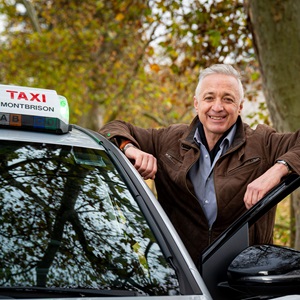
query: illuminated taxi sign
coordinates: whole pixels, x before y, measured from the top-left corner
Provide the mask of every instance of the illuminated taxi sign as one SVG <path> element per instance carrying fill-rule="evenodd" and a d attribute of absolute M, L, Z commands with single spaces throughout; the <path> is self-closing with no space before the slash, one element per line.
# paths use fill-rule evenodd
<path fill-rule="evenodd" d="M 56 91 L 52 90 L 34 88 L 8 85 L 0 85 L 0 127 L 12 127 L 22 129 L 60 133 L 65 133 L 69 131 L 69 113 L 68 102 L 63 96 L 57 95 Z"/>

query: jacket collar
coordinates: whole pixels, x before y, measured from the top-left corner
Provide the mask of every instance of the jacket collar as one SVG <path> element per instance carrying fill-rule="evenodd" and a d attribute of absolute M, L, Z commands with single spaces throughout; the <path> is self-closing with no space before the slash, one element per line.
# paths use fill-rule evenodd
<path fill-rule="evenodd" d="M 184 148 L 188 148 L 197 147 L 195 142 L 194 139 L 194 135 L 196 130 L 200 123 L 198 116 L 196 116 L 192 121 L 189 126 L 187 131 L 183 136 L 181 140 L 182 146 Z M 230 148 L 235 148 L 241 145 L 245 140 L 245 131 L 248 127 L 248 125 L 244 124 L 240 116 L 238 116 L 236 123 L 237 127 L 236 129 L 236 133 L 232 144 Z"/>

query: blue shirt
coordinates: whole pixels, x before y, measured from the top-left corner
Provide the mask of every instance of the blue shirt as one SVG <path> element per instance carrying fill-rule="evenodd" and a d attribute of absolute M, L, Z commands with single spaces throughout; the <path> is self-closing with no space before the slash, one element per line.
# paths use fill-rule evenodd
<path fill-rule="evenodd" d="M 194 136 L 195 141 L 198 145 L 200 149 L 200 157 L 198 161 L 192 167 L 189 172 L 189 176 L 191 180 L 194 187 L 195 193 L 202 208 L 207 219 L 210 229 L 216 219 L 217 215 L 217 204 L 214 184 L 213 171 L 215 164 L 220 157 L 225 153 L 232 143 L 235 135 L 236 129 L 236 125 L 234 125 L 226 136 L 220 144 L 219 149 L 216 154 L 212 163 L 208 149 L 205 146 L 200 136 L 198 128 L 196 130 Z"/>

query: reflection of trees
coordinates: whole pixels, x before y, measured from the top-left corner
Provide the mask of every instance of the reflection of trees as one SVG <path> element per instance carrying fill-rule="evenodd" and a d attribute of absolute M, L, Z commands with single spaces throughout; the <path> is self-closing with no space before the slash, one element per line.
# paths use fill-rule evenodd
<path fill-rule="evenodd" d="M 4 272 L 0 277 L 0 282 L 4 284 L 73 287 L 138 289 L 151 294 L 165 294 L 170 289 L 176 289 L 177 282 L 174 278 L 174 272 L 169 269 L 153 236 L 137 205 L 128 191 L 126 186 L 105 154 L 81 153 L 80 164 L 75 164 L 71 148 L 58 146 L 50 148 L 36 144 L 21 146 L 16 142 L 16 146 L 4 149 L 0 146 L 0 196 L 3 200 L 0 204 L 2 229 L 0 229 L 1 251 L 0 267 Z M 103 162 L 98 164 L 92 161 L 95 157 Z"/>
<path fill-rule="evenodd" d="M 85 169 L 81 169 L 74 165 L 70 168 L 71 174 L 76 174 L 76 169 L 80 170 L 75 178 L 71 177 L 67 177 L 66 183 L 64 186 L 64 190 L 63 195 L 61 201 L 61 205 L 57 212 L 52 232 L 50 236 L 50 241 L 42 259 L 37 265 L 37 286 L 46 286 L 47 278 L 47 274 L 49 269 L 53 262 L 55 255 L 59 248 L 62 240 L 64 228 L 67 221 L 70 221 L 74 229 L 77 234 L 85 252 L 86 252 L 87 246 L 86 248 L 87 243 L 81 226 L 79 218 L 75 209 L 75 204 L 79 194 L 82 186 L 84 182 L 84 178 L 88 171 Z"/>
<path fill-rule="evenodd" d="M 268 275 L 290 274 L 295 271 L 299 270 L 300 259 L 300 255 L 299 251 L 289 248 L 273 245 L 259 245 L 257 246 L 253 246 L 246 249 L 235 258 L 232 263 L 230 267 L 232 271 L 237 272 L 242 272 L 249 275 L 261 275 L 263 271 Z"/>

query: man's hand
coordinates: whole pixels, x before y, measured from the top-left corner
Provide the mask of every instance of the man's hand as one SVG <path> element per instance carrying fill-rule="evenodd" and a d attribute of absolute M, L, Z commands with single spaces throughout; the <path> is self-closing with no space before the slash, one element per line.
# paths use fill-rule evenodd
<path fill-rule="evenodd" d="M 244 201 L 247 209 L 251 208 L 255 204 L 260 200 L 273 188 L 280 183 L 282 177 L 288 174 L 288 170 L 286 166 L 277 163 L 273 166 L 262 175 L 250 183 L 247 187 L 247 189 L 244 197 Z"/>
<path fill-rule="evenodd" d="M 133 165 L 140 174 L 145 180 L 149 179 L 153 179 L 154 180 L 156 172 L 157 172 L 157 162 L 156 158 L 152 155 L 142 151 L 135 147 L 130 147 L 126 149 L 125 154 L 127 158 L 134 161 Z"/>

